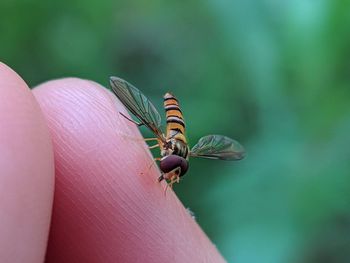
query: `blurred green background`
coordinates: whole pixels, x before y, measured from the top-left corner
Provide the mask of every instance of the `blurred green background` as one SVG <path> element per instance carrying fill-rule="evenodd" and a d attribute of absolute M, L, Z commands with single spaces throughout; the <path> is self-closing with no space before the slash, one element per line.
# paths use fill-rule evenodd
<path fill-rule="evenodd" d="M 246 159 L 240 162 L 229 162 L 206 160 L 192 160 L 190 170 L 181 184 L 175 186 L 175 190 L 185 205 L 195 213 L 196 219 L 229 262 L 262 263 L 296 262 L 301 263 L 326 262 L 350 262 L 350 87 L 350 1 L 325 0 L 261 1 L 198 1 L 110 1 L 21 1 L 1 0 L 0 5 L 0 59 L 13 68 L 32 86 L 53 78 L 73 76 L 94 80 L 107 87 L 109 75 L 117 75 L 129 81 L 144 92 L 162 112 L 162 95 L 170 90 L 179 98 L 186 120 L 189 140 L 192 146 L 202 136 L 208 134 L 224 134 L 239 140 L 248 152 Z"/>

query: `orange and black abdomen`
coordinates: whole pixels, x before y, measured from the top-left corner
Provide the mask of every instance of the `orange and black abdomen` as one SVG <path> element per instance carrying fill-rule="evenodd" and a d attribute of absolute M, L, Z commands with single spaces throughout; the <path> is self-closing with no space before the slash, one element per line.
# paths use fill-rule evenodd
<path fill-rule="evenodd" d="M 167 139 L 174 138 L 181 141 L 185 143 L 187 143 L 185 135 L 185 124 L 182 113 L 177 100 L 171 93 L 166 93 L 164 96 L 164 106 L 166 113 L 167 126 L 166 137 Z"/>

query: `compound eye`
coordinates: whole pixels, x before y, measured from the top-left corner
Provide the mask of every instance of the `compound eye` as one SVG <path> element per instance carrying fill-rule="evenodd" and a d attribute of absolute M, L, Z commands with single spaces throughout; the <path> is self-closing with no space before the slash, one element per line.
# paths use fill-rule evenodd
<path fill-rule="evenodd" d="M 181 176 L 185 174 L 188 168 L 188 163 L 184 158 L 177 155 L 170 155 L 161 160 L 160 164 L 160 168 L 164 173 L 168 173 L 180 167 L 181 168 L 181 173 L 179 173 L 180 171 L 178 170 L 175 171 L 176 175 Z"/>
<path fill-rule="evenodd" d="M 160 169 L 165 173 L 166 173 L 170 172 L 178 167 L 180 167 L 181 163 L 181 157 L 176 155 L 170 155 L 161 160 L 160 165 Z"/>

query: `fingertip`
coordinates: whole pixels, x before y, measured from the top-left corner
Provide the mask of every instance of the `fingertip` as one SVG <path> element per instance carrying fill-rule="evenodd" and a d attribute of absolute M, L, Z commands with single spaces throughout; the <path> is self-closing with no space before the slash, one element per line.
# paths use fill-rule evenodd
<path fill-rule="evenodd" d="M 2 261 L 7 262 L 42 262 L 45 254 L 52 205 L 54 173 L 53 153 L 50 136 L 44 119 L 39 106 L 25 82 L 11 69 L 4 64 L 0 62 L 0 143 L 1 147 L 0 156 L 0 253 Z"/>
<path fill-rule="evenodd" d="M 56 162 L 56 187 L 53 217 L 47 256 L 47 262 L 186 262 L 190 258 L 192 262 L 223 262 L 223 259 L 171 190 L 164 195 L 164 183 L 158 183 L 159 172 L 147 147 L 136 125 L 125 119 L 119 112 L 126 113 L 125 109 L 112 93 L 95 83 L 78 79 L 62 79 L 45 83 L 34 90 L 35 95 L 46 115 L 53 139 Z"/>

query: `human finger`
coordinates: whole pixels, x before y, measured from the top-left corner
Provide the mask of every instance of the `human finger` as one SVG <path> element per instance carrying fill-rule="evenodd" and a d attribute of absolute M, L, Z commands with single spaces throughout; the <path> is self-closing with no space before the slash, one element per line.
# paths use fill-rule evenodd
<path fill-rule="evenodd" d="M 38 104 L 25 82 L 11 69 L 4 64 L 0 63 L 0 262 L 42 262 L 44 258 L 49 227 L 52 204 L 54 179 L 54 168 L 52 144 L 45 121 Z"/>
<path fill-rule="evenodd" d="M 165 182 L 159 184 L 156 180 L 159 175 L 158 169 L 155 165 L 151 166 L 153 159 L 136 126 L 117 112 L 127 114 L 120 102 L 108 91 L 94 82 L 78 79 L 62 79 L 45 83 L 34 89 L 34 93 L 46 117 L 53 138 L 56 166 L 56 187 L 52 222 L 47 255 L 47 262 L 206 262 L 220 262 L 224 261 L 216 249 L 171 190 L 164 195 Z"/>

